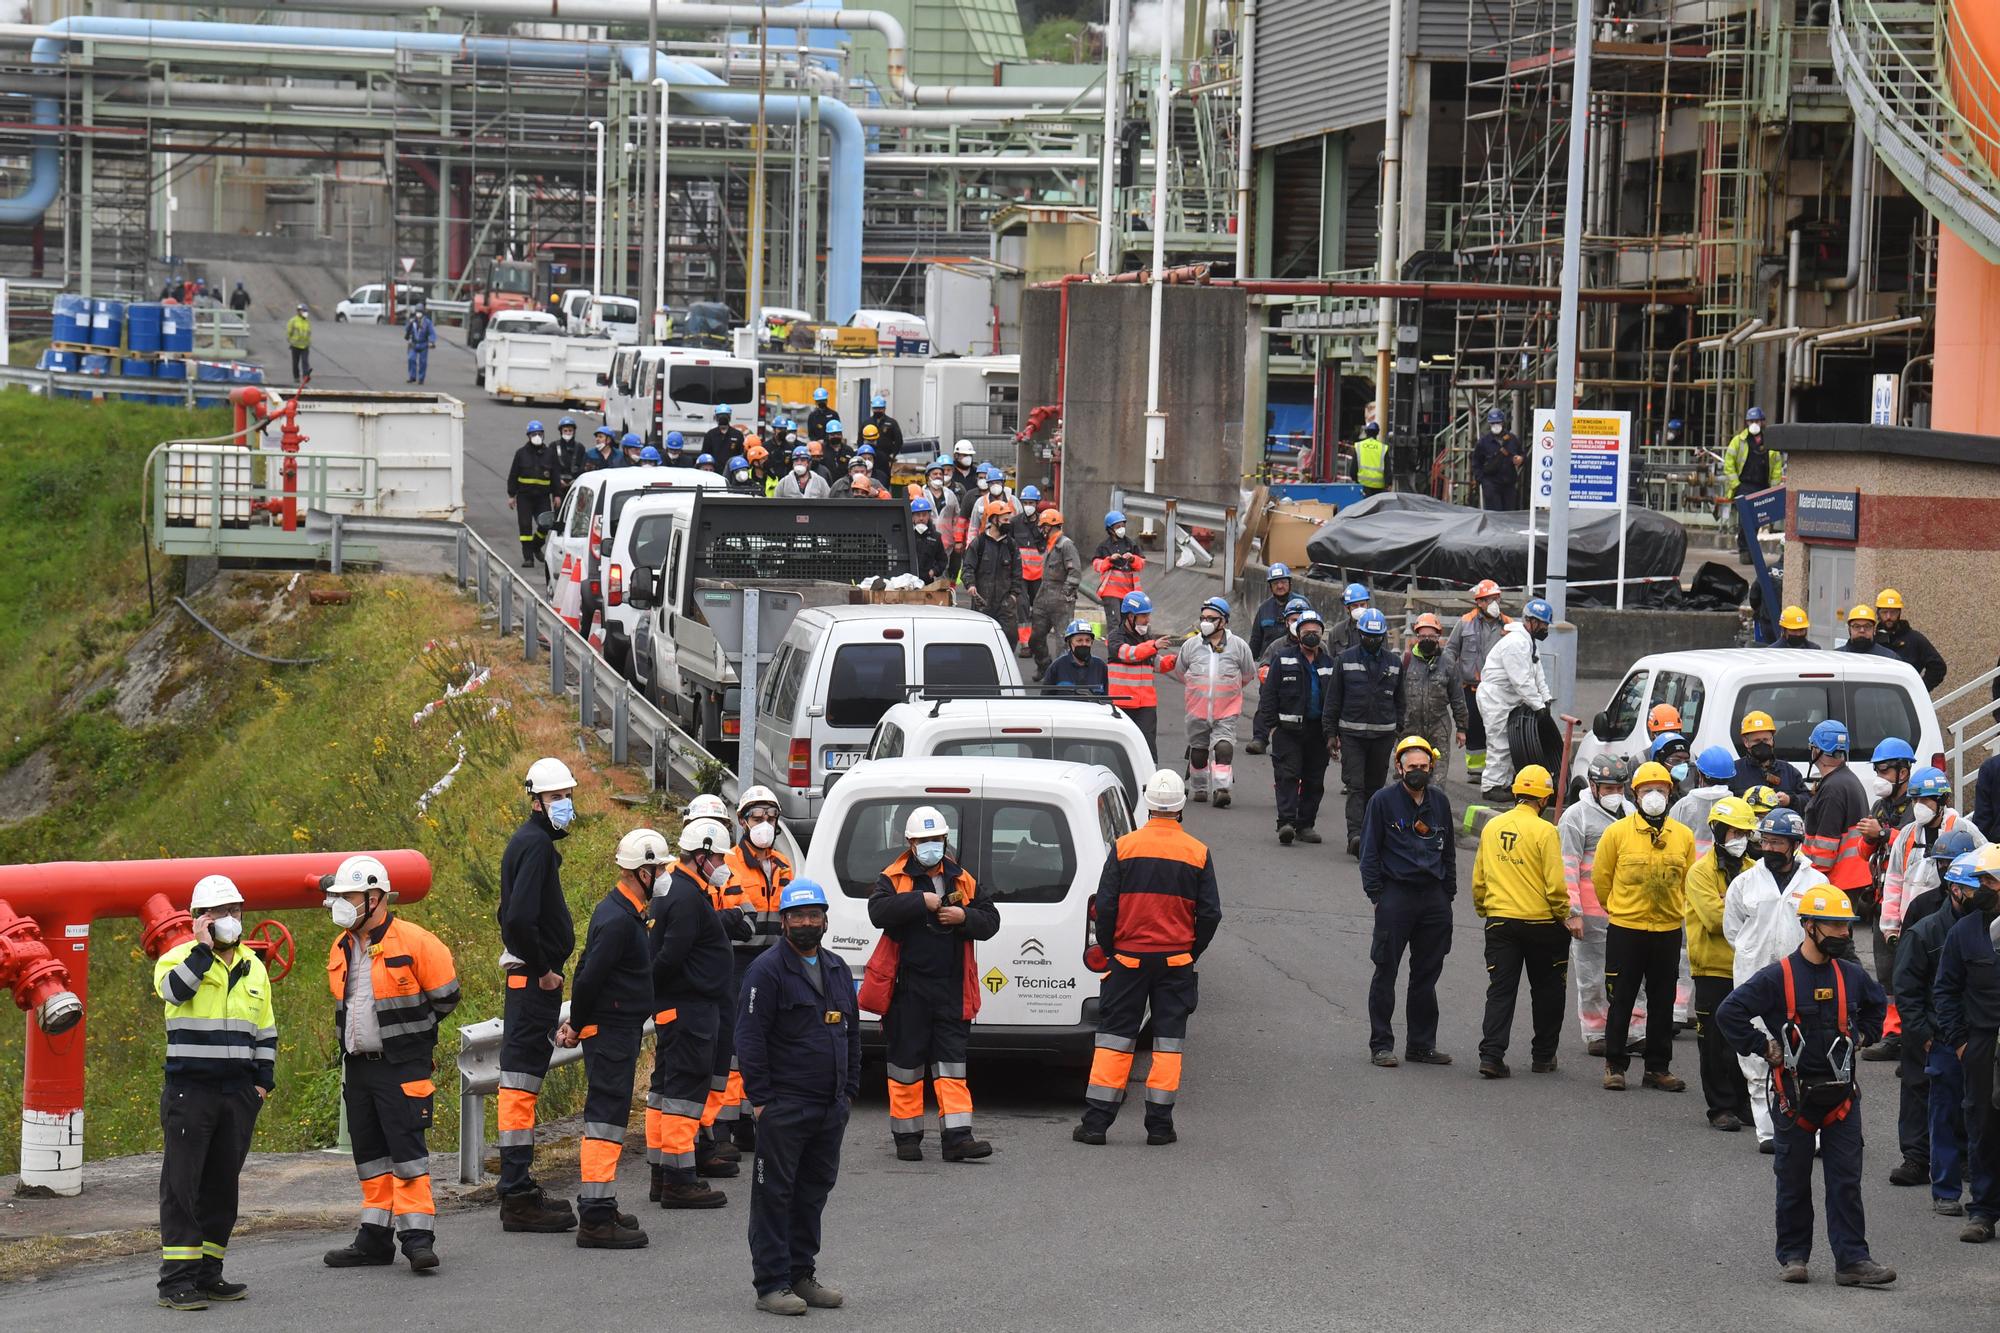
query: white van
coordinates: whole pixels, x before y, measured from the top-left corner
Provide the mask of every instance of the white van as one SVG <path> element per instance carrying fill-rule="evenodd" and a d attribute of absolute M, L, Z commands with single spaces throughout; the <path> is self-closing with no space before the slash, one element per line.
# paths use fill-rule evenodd
<path fill-rule="evenodd" d="M 379 324 L 389 318 L 385 284 L 376 283 L 359 286 L 335 306 L 335 323 Z M 425 299 L 424 289 L 417 284 L 397 283 L 396 288 L 396 318 L 403 320 L 412 304 Z"/>
<path fill-rule="evenodd" d="M 634 571 L 658 569 L 665 559 L 672 534 L 692 514 L 696 493 L 703 485 L 668 488 L 644 487 L 612 498 L 608 538 L 604 541 L 600 580 L 605 628 L 603 655 L 610 664 L 633 679 L 631 649 L 648 612 L 630 604 L 624 597 Z M 684 473 L 686 469 L 618 469 L 618 471 Z M 577 484 L 588 484 L 588 475 Z"/>
<path fill-rule="evenodd" d="M 624 506 L 637 495 L 726 488 L 726 480 L 715 474 L 690 468 L 640 466 L 607 468 L 585 473 L 572 484 L 558 512 L 544 520 L 547 537 L 544 544 L 545 585 L 553 599 L 566 557 L 583 561 L 584 574 L 581 623 L 587 634 L 594 612 L 609 600 L 603 585 L 604 569 Z"/>
<path fill-rule="evenodd" d="M 989 759 L 972 766 L 957 758 L 870 760 L 854 767 L 827 798 L 821 829 L 810 845 L 803 874 L 826 887 L 829 900 L 827 943 L 843 956 L 858 980 L 881 934 L 868 919 L 867 900 L 880 873 L 903 852 L 905 820 L 918 805 L 934 806 L 950 828 L 949 849 L 999 910 L 999 933 L 974 947 L 984 995 L 970 1038 L 975 1049 L 1036 1055 L 1078 1064 L 1088 1062 L 1094 1042 L 1101 979 L 1084 962 L 1092 937 L 1092 900 L 1113 844 L 1133 827 L 1125 791 L 1102 766 L 1020 759 Z M 864 1020 L 864 1043 L 879 1043 L 879 1025 Z"/>
<path fill-rule="evenodd" d="M 638 433 L 650 444 L 659 445 L 669 431 L 678 431 L 693 441 L 712 428 L 716 406 L 729 405 L 746 429 L 754 422 L 759 390 L 757 361 L 700 349 L 660 346 L 621 347 L 603 380 L 604 392 L 602 412 L 605 421 L 621 434 Z"/>
<path fill-rule="evenodd" d="M 1142 732 L 1108 697 L 1043 692 L 1031 685 L 1019 690 L 927 688 L 888 710 L 877 725 L 866 754 L 867 759 L 946 757 L 973 758 L 1028 758 L 1103 766 L 1117 777 L 1132 809 L 1137 812 L 1144 782 L 1156 768 Z"/>
<path fill-rule="evenodd" d="M 1868 760 L 1876 744 L 1891 736 L 1910 742 L 1921 764 L 1944 766 L 1944 742 L 1935 710 L 1916 670 L 1899 660 L 1843 652 L 1777 649 L 1715 649 L 1652 654 L 1635 663 L 1605 709 L 1594 716 L 1590 733 L 1579 738 L 1571 768 L 1572 777 L 1580 780 L 1592 758 L 1604 751 L 1633 757 L 1647 750 L 1647 716 L 1655 705 L 1669 704 L 1679 711 L 1692 755 L 1714 745 L 1740 755 L 1739 730 L 1742 717 L 1755 710 L 1770 714 L 1777 725 L 1776 756 L 1805 771 L 1810 731 L 1828 717 L 1846 723 L 1850 734 L 1850 765 L 1866 782 L 1873 773 Z"/>
<path fill-rule="evenodd" d="M 777 792 L 782 815 L 803 841 L 819 816 L 831 784 L 863 758 L 882 715 L 906 698 L 911 685 L 990 687 L 1022 684 L 1014 647 L 996 621 L 972 610 L 913 604 L 864 604 L 808 607 L 798 612 L 758 685 L 754 780 Z"/>

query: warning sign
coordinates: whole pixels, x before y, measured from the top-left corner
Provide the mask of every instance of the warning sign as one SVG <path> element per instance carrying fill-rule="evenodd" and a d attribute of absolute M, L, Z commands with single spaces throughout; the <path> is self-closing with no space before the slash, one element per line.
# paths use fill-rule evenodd
<path fill-rule="evenodd" d="M 1569 505 L 1570 509 L 1618 510 L 1624 508 L 1629 475 L 1631 416 L 1629 411 L 1574 414 L 1569 475 Z M 1552 409 L 1542 409 L 1533 414 L 1536 425 L 1530 493 L 1533 508 L 1549 509 L 1554 493 L 1555 416 Z"/>
<path fill-rule="evenodd" d="M 1007 975 L 994 966 L 982 978 L 982 982 L 989 993 L 997 994 L 1007 985 L 1008 981 Z"/>

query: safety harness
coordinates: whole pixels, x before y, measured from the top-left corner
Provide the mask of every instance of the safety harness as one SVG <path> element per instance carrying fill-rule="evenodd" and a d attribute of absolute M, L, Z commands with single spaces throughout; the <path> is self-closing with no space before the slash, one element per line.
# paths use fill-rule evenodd
<path fill-rule="evenodd" d="M 1846 1118 L 1853 1108 L 1855 1092 L 1853 1073 L 1854 1046 L 1849 1033 L 1847 995 L 1844 972 L 1834 959 L 1837 1036 L 1828 1048 L 1828 1056 L 1834 1076 L 1807 1082 L 1800 1071 L 1800 1060 L 1805 1039 L 1798 1009 L 1791 956 L 1780 959 L 1787 1015 L 1780 1039 L 1784 1062 L 1772 1074 L 1778 1108 L 1802 1129 L 1812 1133 Z"/>

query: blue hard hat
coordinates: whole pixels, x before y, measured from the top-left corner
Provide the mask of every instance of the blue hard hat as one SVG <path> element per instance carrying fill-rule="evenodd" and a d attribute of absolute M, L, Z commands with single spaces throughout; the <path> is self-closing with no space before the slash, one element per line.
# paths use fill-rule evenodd
<path fill-rule="evenodd" d="M 1682 749 L 1688 748 L 1689 743 L 1684 735 L 1676 731 L 1670 731 L 1659 734 L 1654 740 L 1649 755 L 1656 760 L 1673 748 L 1678 747 Z"/>
<path fill-rule="evenodd" d="M 1136 590 L 1125 595 L 1120 604 L 1120 615 L 1150 614 L 1153 609 L 1152 599 L 1143 591 Z"/>
<path fill-rule="evenodd" d="M 1372 438 L 1380 435 L 1380 427 L 1378 423 L 1372 421 L 1365 424 L 1363 431 L 1364 435 Z"/>
<path fill-rule="evenodd" d="M 935 506 L 929 498 L 924 496 L 919 496 L 910 502 L 909 509 L 912 514 L 929 514 L 935 512 Z"/>
<path fill-rule="evenodd" d="M 1909 794 L 1914 797 L 1937 799 L 1950 795 L 1952 789 L 1949 777 L 1941 769 L 1927 766 L 1913 771 L 1909 783 Z"/>
<path fill-rule="evenodd" d="M 715 417 L 719 419 L 733 415 L 733 409 L 729 404 L 723 403 L 715 406 L 714 411 Z"/>
<path fill-rule="evenodd" d="M 1926 854 L 1927 859 L 1949 861 L 1979 849 L 1971 832 L 1964 828 L 1954 828 L 1939 837 L 1930 847 Z"/>
<path fill-rule="evenodd" d="M 1295 594 L 1285 604 L 1284 614 L 1288 617 L 1294 614 L 1306 612 L 1312 610 L 1311 604 L 1304 596 Z"/>
<path fill-rule="evenodd" d="M 1828 754 L 1843 754 L 1848 752 L 1850 745 L 1848 730 L 1843 722 L 1832 719 L 1826 719 L 1817 724 L 1809 734 L 1809 745 L 1812 750 Z"/>
<path fill-rule="evenodd" d="M 1291 579 L 1293 576 L 1289 566 L 1281 562 L 1272 564 L 1267 575 L 1267 584 L 1282 579 Z"/>
<path fill-rule="evenodd" d="M 1732 777 L 1735 771 L 1735 758 L 1729 750 L 1720 746 L 1709 746 L 1696 755 L 1696 765 L 1699 772 L 1705 777 L 1722 780 Z"/>
<path fill-rule="evenodd" d="M 573 428 L 577 425 L 576 421 L 571 416 L 564 416 L 558 421 L 559 428 L 565 426 Z"/>
<path fill-rule="evenodd" d="M 872 445 L 864 443 L 855 452 L 854 457 L 874 456 L 876 452 Z"/>
<path fill-rule="evenodd" d="M 1669 430 L 1679 431 L 1684 429 L 1684 424 L 1682 420 L 1678 418 L 1671 418 L 1666 424 Z"/>
<path fill-rule="evenodd" d="M 593 436 L 601 436 L 613 439 L 615 441 L 617 437 L 616 433 L 608 425 L 600 424 L 593 432 Z"/>
<path fill-rule="evenodd" d="M 656 447 L 647 446 L 642 449 L 640 457 L 642 462 L 656 464 L 662 462 L 662 455 Z"/>
<path fill-rule="evenodd" d="M 1980 875 L 1977 869 L 1978 852 L 1968 851 L 1955 858 L 1949 865 L 1942 876 L 1944 881 L 1967 887 L 1978 888 Z"/>
<path fill-rule="evenodd" d="M 539 420 L 531 420 L 527 423 L 526 430 L 527 434 L 543 433 L 544 429 L 542 422 Z"/>
<path fill-rule="evenodd" d="M 1870 762 L 1876 764 L 1898 762 L 1914 762 L 1915 754 L 1909 743 L 1899 738 L 1891 737 L 1883 740 L 1875 747 Z"/>
<path fill-rule="evenodd" d="M 1094 639 L 1096 635 L 1096 628 L 1092 623 L 1082 619 L 1075 619 L 1068 624 L 1064 631 L 1065 639 L 1081 634 L 1088 634 Z"/>
<path fill-rule="evenodd" d="M 1380 610 L 1370 607 L 1362 612 L 1357 620 L 1357 627 L 1360 633 L 1367 636 L 1387 635 L 1387 619 Z"/>
<path fill-rule="evenodd" d="M 1104 526 L 1108 529 L 1127 523 L 1126 516 L 1122 511 L 1113 510 L 1106 513 L 1104 520 Z"/>
<path fill-rule="evenodd" d="M 1551 603 L 1544 599 L 1537 598 L 1528 601 L 1523 611 L 1524 619 L 1535 619 L 1547 624 L 1554 624 L 1555 614 Z"/>
<path fill-rule="evenodd" d="M 1039 501 L 1041 496 L 1038 488 L 1032 484 L 1021 488 L 1020 497 L 1023 501 Z"/>
<path fill-rule="evenodd" d="M 813 393 L 813 400 L 818 403 L 826 402 L 829 398 L 829 394 L 826 388 L 822 387 L 816 387 Z"/>
<path fill-rule="evenodd" d="M 1202 609 L 1217 611 L 1226 622 L 1230 617 L 1231 611 L 1229 602 L 1220 595 L 1206 600 L 1202 603 Z"/>
<path fill-rule="evenodd" d="M 1504 412 L 1496 408 L 1488 411 L 1486 419 L 1489 424 L 1500 423 L 1504 423 L 1506 419 Z"/>
<path fill-rule="evenodd" d="M 871 401 L 871 409 L 881 409 L 886 408 L 887 401 L 885 396 L 879 393 L 872 396 Z"/>
<path fill-rule="evenodd" d="M 926 471 L 950 471 L 954 465 L 951 459 L 944 455 L 939 455 L 928 465 Z"/>
<path fill-rule="evenodd" d="M 817 882 L 807 879 L 796 879 L 786 886 L 781 896 L 779 907 L 781 913 L 791 909 L 817 906 L 824 909 L 828 906 L 828 900 L 825 892 Z"/>
<path fill-rule="evenodd" d="M 824 430 L 827 435 L 844 434 L 844 425 L 836 418 L 829 420 L 826 424 Z"/>
<path fill-rule="evenodd" d="M 1765 420 L 1765 416 L 1761 407 L 1751 406 L 1746 413 L 1746 421 L 1751 422 L 1761 422 Z"/>
<path fill-rule="evenodd" d="M 1797 841 L 1803 841 L 1806 835 L 1805 824 L 1800 815 L 1788 808 L 1779 808 L 1769 811 L 1759 822 L 1757 827 L 1759 834 L 1785 837 Z"/>
<path fill-rule="evenodd" d="M 724 470 L 732 473 L 741 470 L 747 470 L 749 466 L 748 460 L 741 456 L 733 456 L 728 460 Z"/>
<path fill-rule="evenodd" d="M 639 434 L 632 432 L 626 432 L 620 442 L 622 448 L 640 448 L 645 443 Z"/>
<path fill-rule="evenodd" d="M 809 460 L 811 455 L 808 446 L 804 445 L 798 445 L 792 451 L 791 456 L 793 460 Z"/>
<path fill-rule="evenodd" d="M 1305 605 L 1300 611 L 1297 623 L 1297 628 L 1302 631 L 1307 622 L 1318 624 L 1324 627 L 1324 621 L 1321 615 L 1309 605 Z"/>
<path fill-rule="evenodd" d="M 1364 585 L 1357 582 L 1347 584 L 1342 594 L 1343 605 L 1351 605 L 1356 603 L 1370 600 L 1370 593 Z"/>
<path fill-rule="evenodd" d="M 679 450 L 685 446 L 685 436 L 680 431 L 672 431 L 667 434 L 665 442 L 668 449 Z"/>
<path fill-rule="evenodd" d="M 699 454 L 696 460 L 696 466 L 699 467 L 713 465 L 715 461 L 713 454 L 705 452 Z"/>

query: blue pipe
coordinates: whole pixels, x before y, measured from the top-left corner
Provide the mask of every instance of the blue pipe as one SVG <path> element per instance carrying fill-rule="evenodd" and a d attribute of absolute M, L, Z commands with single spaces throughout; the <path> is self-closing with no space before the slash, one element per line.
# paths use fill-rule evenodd
<path fill-rule="evenodd" d="M 645 79 L 646 48 L 385 30 L 294 27 L 86 16 L 61 19 L 47 25 L 52 35 L 35 40 L 31 63 L 55 66 L 72 37 L 103 35 L 154 39 L 387 50 L 404 49 L 439 52 L 479 61 L 562 67 L 622 65 L 633 80 Z M 832 143 L 828 213 L 827 313 L 842 320 L 860 306 L 864 136 L 858 117 L 841 101 L 773 92 L 766 97 L 766 117 L 795 124 L 806 118 L 808 100 L 815 101 Z M 60 113 L 56 98 L 35 98 L 32 123 L 49 131 L 33 151 L 29 184 L 19 196 L 0 200 L 0 225 L 36 222 L 55 200 L 61 183 L 61 153 L 55 141 Z M 706 70 L 662 57 L 658 71 L 695 111 L 744 123 L 755 122 L 757 94 L 728 89 L 722 80 Z"/>

